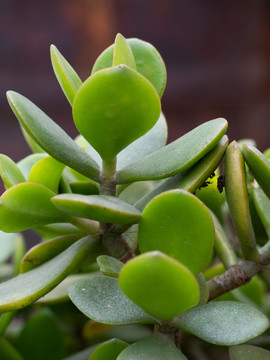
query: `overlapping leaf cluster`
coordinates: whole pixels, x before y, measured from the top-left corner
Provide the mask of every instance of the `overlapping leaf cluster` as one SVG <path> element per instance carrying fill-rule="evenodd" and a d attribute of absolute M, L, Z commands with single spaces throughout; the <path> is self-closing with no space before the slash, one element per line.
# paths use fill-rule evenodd
<path fill-rule="evenodd" d="M 70 299 L 76 307 L 91 320 L 84 328 L 86 335 L 90 328 L 103 334 L 115 325 L 150 324 L 154 330 L 153 337 L 143 325 L 133 325 L 146 330 L 146 336 L 137 336 L 129 342 L 113 338 L 77 354 L 73 359 L 171 359 L 187 359 L 186 355 L 175 346 L 171 338 L 180 329 L 184 334 L 190 333 L 212 344 L 230 346 L 231 360 L 241 360 L 252 354 L 252 360 L 269 357 L 268 351 L 249 345 L 238 345 L 260 335 L 269 328 L 269 321 L 263 308 L 265 289 L 269 281 L 267 266 L 270 262 L 269 238 L 270 234 L 270 160 L 247 141 L 239 145 L 233 141 L 228 147 L 227 121 L 221 118 L 206 122 L 168 145 L 166 120 L 161 111 L 161 99 L 166 83 L 166 70 L 162 58 L 152 45 L 137 39 L 126 39 L 118 33 L 114 44 L 101 54 L 94 65 L 91 76 L 83 82 L 55 46 L 51 47 L 52 64 L 57 78 L 72 108 L 73 118 L 80 135 L 74 140 L 30 100 L 12 91 L 7 92 L 8 101 L 22 128 L 23 133 L 33 153 L 16 164 L 7 155 L 0 155 L 0 173 L 6 188 L 0 199 L 1 260 L 0 309 L 0 334 L 4 332 L 18 310 L 34 303 L 39 309 L 22 330 L 17 351 L 4 337 L 0 342 L 0 355 L 10 359 L 59 359 L 63 351 L 62 336 L 54 315 L 47 307 L 57 303 L 68 303 Z M 17 233 L 31 228 L 40 235 L 42 241 L 25 254 L 23 238 Z M 41 334 L 44 326 L 48 328 L 48 341 L 57 341 L 57 345 L 44 347 Z M 233 291 L 223 301 L 209 301 L 251 280 L 250 284 Z M 226 197 L 222 191 L 224 179 L 217 173 L 225 152 L 224 170 Z M 242 284 L 234 281 L 235 270 L 241 273 Z M 37 337 L 34 355 L 28 340 Z M 227 221 L 230 215 L 237 235 L 232 233 Z M 13 266 L 4 262 L 13 254 Z M 229 240 L 236 236 L 237 240 L 233 247 Z M 260 272 L 264 280 L 255 275 Z"/>

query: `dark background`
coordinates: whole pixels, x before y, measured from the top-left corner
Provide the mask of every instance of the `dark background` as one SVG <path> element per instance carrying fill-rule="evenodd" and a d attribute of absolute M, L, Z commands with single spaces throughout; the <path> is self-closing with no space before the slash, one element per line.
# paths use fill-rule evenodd
<path fill-rule="evenodd" d="M 269 130 L 270 104 L 270 1 L 256 0 L 117 0 L 48 0 L 44 1 L 30 0 L 0 0 L 0 152 L 8 155 L 17 161 L 30 153 L 20 132 L 17 120 L 8 106 L 5 95 L 6 90 L 18 91 L 33 101 L 72 136 L 77 134 L 71 115 L 71 109 L 56 80 L 50 63 L 49 46 L 54 43 L 76 70 L 83 80 L 89 76 L 93 63 L 102 50 L 113 43 L 116 33 L 120 32 L 126 37 L 137 37 L 152 43 L 162 55 L 166 64 L 168 73 L 168 82 L 163 98 L 163 109 L 169 124 L 169 142 L 205 121 L 218 117 L 225 117 L 229 122 L 229 140 L 253 137 L 257 142 L 258 149 L 263 150 L 270 146 Z"/>

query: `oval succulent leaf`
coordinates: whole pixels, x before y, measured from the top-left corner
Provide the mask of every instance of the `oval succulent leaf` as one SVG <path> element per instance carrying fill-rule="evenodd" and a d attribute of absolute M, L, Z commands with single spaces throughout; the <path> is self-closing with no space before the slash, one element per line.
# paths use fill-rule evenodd
<path fill-rule="evenodd" d="M 188 360 L 180 350 L 176 348 L 172 341 L 157 336 L 155 337 L 149 337 L 131 345 L 121 352 L 121 353 L 117 358 L 117 360 L 150 360 L 148 359 L 155 360 Z"/>
<path fill-rule="evenodd" d="M 20 309 L 32 303 L 50 291 L 64 279 L 68 275 L 78 267 L 86 256 L 90 252 L 98 245 L 98 240 L 94 237 L 88 236 L 73 244 L 67 249 L 57 256 L 39 267 L 5 282 L 0 285 L 0 312 L 3 312 Z"/>
<path fill-rule="evenodd" d="M 251 145 L 247 145 L 243 144 L 242 150 L 245 160 L 247 163 L 255 178 L 263 190 L 270 199 L 270 160 L 265 156 L 257 149 Z"/>
<path fill-rule="evenodd" d="M 109 276 L 118 277 L 120 271 L 124 264 L 122 262 L 115 258 L 107 255 L 101 255 L 95 260 L 97 260 L 97 264 L 98 264 L 102 273 Z"/>
<path fill-rule="evenodd" d="M 105 342 L 97 347 L 91 355 L 90 354 L 89 360 L 108 360 L 108 359 L 112 360 L 116 360 L 118 356 L 129 344 L 123 341 L 114 338 Z"/>
<path fill-rule="evenodd" d="M 150 82 L 140 74 L 125 65 L 118 65 L 98 72 L 88 78 L 79 89 L 76 95 L 73 106 L 73 115 L 75 124 L 78 130 L 100 155 L 103 160 L 112 160 L 121 150 L 151 129 L 157 121 L 159 117 L 161 108 L 159 96 Z"/>
<path fill-rule="evenodd" d="M 205 123 L 194 129 L 177 140 L 147 156 L 132 163 L 117 172 L 115 181 L 119 184 L 145 180 L 160 179 L 172 176 L 189 168 L 193 165 L 211 150 L 220 140 L 224 134 L 227 128 L 227 120 L 220 118 Z"/>
<path fill-rule="evenodd" d="M 230 348 L 229 349 L 230 360 L 270 360 L 270 351 L 254 346 L 250 345 L 238 345 Z"/>
<path fill-rule="evenodd" d="M 23 134 L 24 138 L 27 143 L 29 147 L 32 151 L 34 153 L 45 153 L 45 152 L 32 138 L 25 129 L 21 126 L 20 126 L 22 134 Z"/>
<path fill-rule="evenodd" d="M 238 302 L 230 301 L 221 301 L 217 302 L 211 302 L 205 305 L 199 306 L 189 310 L 178 317 L 178 319 L 173 321 L 173 324 L 177 327 L 191 333 L 208 342 L 214 344 L 227 346 L 240 344 L 260 335 L 262 333 L 269 327 L 269 321 L 265 315 L 255 308 L 250 305 Z"/>
<path fill-rule="evenodd" d="M 49 155 L 45 153 L 38 153 L 36 154 L 32 154 L 24 158 L 17 163 L 17 165 L 21 171 L 24 176 L 26 180 L 28 180 L 29 174 L 32 168 L 36 163 L 42 159 L 46 158 Z"/>
<path fill-rule="evenodd" d="M 158 250 L 174 258 L 186 266 L 197 276 L 206 267 L 210 260 L 212 254 L 214 243 L 214 237 L 215 235 L 213 221 L 210 212 L 200 200 L 190 193 L 179 189 L 165 192 L 156 197 L 147 205 L 142 213 L 138 231 L 139 245 L 141 252 L 145 252 Z"/>
<path fill-rule="evenodd" d="M 101 323 L 117 325 L 124 324 L 133 324 L 137 323 L 148 324 L 156 323 L 156 320 L 126 297 L 119 287 L 118 283 L 118 279 L 102 275 L 97 275 L 87 279 L 76 281 L 69 289 L 68 293 L 72 301 L 80 311 L 93 320 Z"/>
<path fill-rule="evenodd" d="M 224 163 L 224 172 L 225 180 L 226 198 L 230 211 L 232 220 L 244 255 L 248 260 L 258 260 L 258 252 L 256 246 L 256 242 L 252 224 L 249 209 L 248 193 L 247 188 L 245 166 L 243 157 L 239 145 L 234 141 L 227 147 Z"/>
<path fill-rule="evenodd" d="M 157 251 L 154 251 L 138 256 L 127 262 L 120 272 L 119 277 L 119 285 L 121 289 L 126 295 L 129 298 L 148 313 L 158 319 L 165 320 L 169 320 L 190 308 L 196 305 L 199 299 L 199 286 L 193 274 L 182 264 L 170 257 Z"/>
<path fill-rule="evenodd" d="M 137 223 L 140 218 L 140 211 L 131 205 L 113 196 L 105 195 L 92 195 L 68 194 L 59 194 L 52 199 L 53 204 L 62 211 L 68 214 L 80 217 L 87 218 L 99 221 L 114 223 Z"/>
<path fill-rule="evenodd" d="M 38 161 L 32 168 L 29 174 L 28 182 L 34 182 L 39 183 L 45 186 L 54 192 L 58 194 L 58 188 L 61 176 L 65 165 L 49 156 L 45 158 Z"/>
<path fill-rule="evenodd" d="M 0 229 L 6 232 L 14 232 L 21 231 L 42 225 L 53 223 L 66 222 L 70 220 L 70 217 L 62 213 L 54 206 L 50 200 L 55 194 L 50 190 L 42 185 L 35 183 L 23 183 L 16 185 L 6 191 L 0 198 Z"/>
<path fill-rule="evenodd" d="M 65 235 L 57 237 L 41 243 L 31 248 L 24 256 L 21 262 L 20 267 L 20 273 L 24 273 L 42 264 L 56 256 L 60 253 L 65 250 L 83 236 L 79 235 Z"/>
<path fill-rule="evenodd" d="M 134 38 L 126 39 L 132 51 L 135 60 L 136 66 L 137 71 L 140 73 L 150 81 L 156 89 L 160 97 L 161 97 L 164 91 L 166 83 L 167 77 L 166 68 L 162 58 L 156 49 L 150 43 Z M 92 74 L 102 69 L 110 67 L 113 65 L 114 44 L 113 44 L 102 52 L 102 53 L 97 59 L 94 65 L 92 70 Z"/>
<path fill-rule="evenodd" d="M 217 145 L 210 151 L 201 159 L 194 165 L 189 169 L 171 177 L 164 180 L 151 191 L 140 199 L 134 204 L 138 209 L 142 210 L 150 200 L 161 193 L 169 190 L 178 188 L 194 193 L 209 177 L 216 170 L 222 159 L 226 150 L 228 143 L 228 139 L 226 135 L 224 135 Z"/>
<path fill-rule="evenodd" d="M 136 65 L 134 57 L 131 49 L 128 43 L 124 37 L 119 32 L 116 36 L 114 49 L 113 58 L 113 66 L 124 64 L 135 70 L 136 70 Z"/>
<path fill-rule="evenodd" d="M 7 188 L 12 187 L 12 186 L 26 181 L 26 180 L 18 166 L 14 163 L 12 159 L 11 160 L 8 156 L 1 154 L 0 155 L 0 175 L 4 183 Z"/>
<path fill-rule="evenodd" d="M 99 168 L 96 162 L 88 155 L 55 123 L 41 110 L 29 100 L 23 96 L 13 91 L 7 91 L 7 97 L 11 108 L 21 124 L 29 134 L 36 142 L 40 146 L 49 154 L 57 160 L 76 170 L 86 176 L 95 180 L 99 178 Z"/>
<path fill-rule="evenodd" d="M 75 71 L 55 46 L 51 44 L 50 51 L 51 55 L 51 59 L 54 71 L 58 81 L 62 89 L 71 105 L 72 105 L 77 91 L 82 84 L 81 80 Z"/>

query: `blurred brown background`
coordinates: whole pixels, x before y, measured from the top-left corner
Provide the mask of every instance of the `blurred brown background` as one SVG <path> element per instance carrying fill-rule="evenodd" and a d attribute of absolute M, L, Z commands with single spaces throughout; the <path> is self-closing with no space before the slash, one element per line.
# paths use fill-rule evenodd
<path fill-rule="evenodd" d="M 137 37 L 150 42 L 159 50 L 167 65 L 168 81 L 163 100 L 163 108 L 169 124 L 169 140 L 171 141 L 203 122 L 221 116 L 229 120 L 229 135 L 231 140 L 246 137 L 254 137 L 260 150 L 270 146 L 269 125 L 270 109 L 270 1 L 256 0 L 115 0 L 48 0 L 44 1 L 30 0 L 0 0 L 0 152 L 8 155 L 17 161 L 29 153 L 16 120 L 6 101 L 5 92 L 10 89 L 20 92 L 39 106 L 72 136 L 77 134 L 71 115 L 71 109 L 56 80 L 50 63 L 49 44 L 54 43 L 83 79 L 87 77 L 96 58 L 104 48 L 113 43 L 116 33 L 120 32 L 126 37 Z"/>

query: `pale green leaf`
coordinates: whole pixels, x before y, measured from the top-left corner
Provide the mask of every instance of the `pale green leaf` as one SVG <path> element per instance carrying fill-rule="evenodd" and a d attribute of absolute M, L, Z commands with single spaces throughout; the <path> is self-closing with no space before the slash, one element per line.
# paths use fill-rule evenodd
<path fill-rule="evenodd" d="M 118 283 L 118 279 L 112 277 L 101 275 L 97 275 L 88 279 L 80 280 L 74 283 L 69 289 L 69 295 L 73 303 L 78 307 L 80 311 L 93 320 L 101 323 L 118 325 L 123 324 L 132 324 L 136 323 L 149 324 L 154 323 L 157 321 L 126 297 L 119 287 Z"/>
<path fill-rule="evenodd" d="M 49 154 L 57 160 L 76 170 L 86 176 L 96 180 L 99 178 L 99 168 L 96 162 L 79 147 L 66 133 L 41 110 L 29 100 L 23 96 L 13 91 L 7 91 L 7 97 L 11 108 L 21 124 L 29 134 L 36 142 L 40 146 Z"/>
<path fill-rule="evenodd" d="M 82 260 L 87 256 L 88 252 L 91 252 L 97 245 L 98 241 L 96 237 L 87 236 L 76 242 L 63 252 L 51 260 L 33 270 L 0 284 L 0 312 L 4 312 L 23 308 L 32 303 L 50 291 L 81 264 Z"/>
<path fill-rule="evenodd" d="M 130 164 L 117 172 L 115 180 L 118 184 L 144 180 L 160 179 L 172 176 L 189 168 L 193 165 L 205 155 L 217 144 L 224 134 L 227 128 L 227 120 L 220 118 L 205 123 L 199 126 L 170 144 L 151 154 Z"/>
<path fill-rule="evenodd" d="M 177 327 L 191 333 L 212 344 L 229 346 L 243 343 L 258 336 L 269 328 L 269 320 L 264 314 L 252 306 L 243 303 L 232 301 L 221 301 L 219 302 L 211 302 L 207 304 L 193 308 L 180 315 L 177 319 L 173 320 L 173 324 Z"/>
<path fill-rule="evenodd" d="M 58 81 L 63 91 L 71 105 L 72 105 L 77 91 L 82 84 L 81 80 L 75 71 L 59 51 L 55 45 L 51 45 L 50 50 L 51 55 L 51 59 L 54 71 Z"/>

